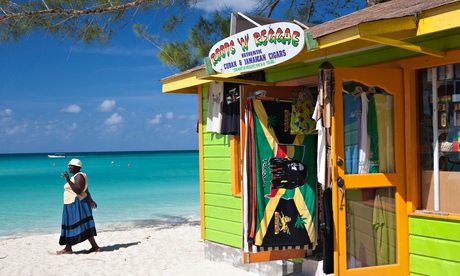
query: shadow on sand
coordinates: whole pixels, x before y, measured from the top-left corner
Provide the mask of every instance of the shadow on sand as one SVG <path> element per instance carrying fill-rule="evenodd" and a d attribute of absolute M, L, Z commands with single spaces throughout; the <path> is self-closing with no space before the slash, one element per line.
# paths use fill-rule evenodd
<path fill-rule="evenodd" d="M 122 244 L 117 244 L 105 246 L 101 246 L 100 248 L 100 252 L 116 251 L 122 248 L 128 248 L 128 247 L 137 245 L 141 242 L 139 241 L 135 242 L 134 242 Z M 87 250 L 81 250 L 79 251 L 74 251 L 73 254 L 87 254 Z"/>

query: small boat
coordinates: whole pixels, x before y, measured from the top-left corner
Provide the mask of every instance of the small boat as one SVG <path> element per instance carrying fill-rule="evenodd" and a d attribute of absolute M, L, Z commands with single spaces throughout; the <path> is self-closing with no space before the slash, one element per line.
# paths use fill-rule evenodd
<path fill-rule="evenodd" d="M 51 158 L 65 158 L 65 154 L 49 154 L 48 157 Z"/>

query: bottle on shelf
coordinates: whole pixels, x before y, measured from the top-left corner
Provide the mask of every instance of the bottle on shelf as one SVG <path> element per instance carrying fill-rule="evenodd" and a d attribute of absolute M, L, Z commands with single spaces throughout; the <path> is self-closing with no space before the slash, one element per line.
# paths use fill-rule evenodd
<path fill-rule="evenodd" d="M 454 108 L 454 125 L 456 126 L 460 126 L 460 103 L 455 103 Z"/>
<path fill-rule="evenodd" d="M 440 113 L 440 126 L 442 127 L 446 127 L 447 125 L 447 117 L 446 104 L 444 104 L 446 103 L 442 104 L 440 110 L 439 109 Z"/>

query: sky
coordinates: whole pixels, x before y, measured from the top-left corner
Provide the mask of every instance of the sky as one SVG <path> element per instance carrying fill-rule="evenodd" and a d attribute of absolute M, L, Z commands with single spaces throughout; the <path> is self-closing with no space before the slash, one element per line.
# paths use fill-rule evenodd
<path fill-rule="evenodd" d="M 160 27 L 162 22 L 173 10 L 166 12 L 137 13 L 131 21 L 118 29 L 108 45 L 104 46 L 97 44 L 89 46 L 60 38 L 54 38 L 42 32 L 28 35 L 13 43 L 0 43 L 0 154 L 11 153 L 43 153 L 177 150 L 198 150 L 197 124 L 198 120 L 198 95 L 172 94 L 163 94 L 160 80 L 177 73 L 161 63 L 157 57 L 159 50 L 145 39 L 137 37 L 132 30 L 132 25 L 136 23 L 149 24 L 149 32 L 156 34 L 162 34 Z M 199 15 L 209 18 L 215 10 L 247 13 L 255 7 L 257 0 L 201 0 L 187 15 L 188 21 L 176 32 L 168 36 L 163 34 L 162 39 L 171 40 L 185 40 L 189 28 L 194 24 Z M 288 8 L 289 1 L 282 0 L 279 5 L 281 10 Z"/>
<path fill-rule="evenodd" d="M 170 94 L 163 94 L 160 79 L 176 74 L 157 59 L 158 51 L 153 45 L 133 33 L 131 23 L 155 22 L 164 19 L 162 12 L 134 16 L 133 21 L 115 34 L 110 43 L 105 46 L 96 45 L 87 46 L 66 40 L 54 38 L 42 33 L 29 35 L 14 43 L 0 43 L 0 154 L 9 153 L 52 153 L 75 152 L 138 151 L 163 150 L 198 150 L 197 122 L 198 118 L 198 95 Z M 234 12 L 244 12 L 253 8 L 255 2 L 246 0 L 219 1 L 207 0 L 199 2 L 192 16 L 205 15 L 225 6 Z M 160 23 L 149 26 L 153 34 L 158 27 Z M 186 39 L 177 33 L 174 38 L 178 40 Z"/>

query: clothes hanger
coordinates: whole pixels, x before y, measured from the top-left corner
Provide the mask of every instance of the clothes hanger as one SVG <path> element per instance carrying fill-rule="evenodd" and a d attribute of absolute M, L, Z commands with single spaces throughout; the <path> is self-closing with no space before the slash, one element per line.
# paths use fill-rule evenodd
<path fill-rule="evenodd" d="M 357 95 L 359 95 L 364 92 L 363 88 L 360 86 L 356 86 L 355 90 L 351 93 L 356 96 Z"/>

